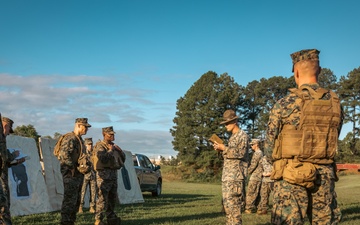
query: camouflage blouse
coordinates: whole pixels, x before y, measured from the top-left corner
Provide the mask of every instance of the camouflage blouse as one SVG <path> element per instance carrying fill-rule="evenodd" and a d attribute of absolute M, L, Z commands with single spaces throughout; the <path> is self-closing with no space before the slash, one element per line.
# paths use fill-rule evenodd
<path fill-rule="evenodd" d="M 222 181 L 235 181 L 242 180 L 246 179 L 247 175 L 247 170 L 249 158 L 248 152 L 249 144 L 249 138 L 247 134 L 243 130 L 239 129 L 239 131 L 231 136 L 229 140 L 228 145 L 222 153 L 223 154 L 224 162 L 222 176 Z"/>
<path fill-rule="evenodd" d="M 109 148 L 105 141 L 98 141 L 95 145 L 93 151 L 95 152 L 92 154 L 96 154 L 96 156 L 103 164 L 107 164 L 114 161 L 114 156 L 112 152 Z M 116 180 L 117 178 L 117 171 L 116 169 L 104 168 L 105 169 L 97 170 L 97 176 L 103 180 Z"/>
<path fill-rule="evenodd" d="M 76 137 L 74 132 L 71 132 L 67 134 L 66 133 L 61 143 L 59 154 L 59 160 L 61 165 L 65 165 L 69 167 L 69 169 L 77 168 L 78 164 L 78 159 L 82 150 L 84 149 L 83 142 L 81 136 Z M 79 138 L 81 142 L 80 144 L 79 142 Z"/>
<path fill-rule="evenodd" d="M 256 150 L 258 151 L 255 151 L 252 157 L 250 165 L 248 169 L 248 173 L 252 175 L 250 175 L 250 180 L 254 180 L 261 181 L 262 179 L 263 168 L 262 167 L 260 164 L 260 162 L 263 156 L 263 154 L 261 150 Z"/>
<path fill-rule="evenodd" d="M 270 175 L 272 171 L 272 165 L 268 160 L 266 156 L 263 156 L 261 160 L 260 161 L 260 166 L 262 167 L 263 171 L 262 178 L 263 176 L 262 181 L 265 182 L 272 182 L 274 181 L 270 179 Z"/>

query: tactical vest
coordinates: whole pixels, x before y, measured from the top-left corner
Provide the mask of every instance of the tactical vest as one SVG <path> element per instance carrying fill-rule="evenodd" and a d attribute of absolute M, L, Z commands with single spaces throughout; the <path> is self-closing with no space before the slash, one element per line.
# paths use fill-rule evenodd
<path fill-rule="evenodd" d="M 273 153 L 273 159 L 291 159 L 296 157 L 299 161 L 308 162 L 319 164 L 329 164 L 333 163 L 337 148 L 339 131 L 338 131 L 341 121 L 341 110 L 340 101 L 338 97 L 334 92 L 321 88 L 314 90 L 310 86 L 305 86 L 300 89 L 293 88 L 289 90 L 300 98 L 296 100 L 300 107 L 300 122 L 298 127 L 291 125 L 284 125 L 278 138 L 275 144 L 275 150 Z M 328 93 L 331 95 L 330 99 L 320 99 Z"/>
<path fill-rule="evenodd" d="M 117 149 L 113 151 L 113 158 L 106 163 L 101 162 L 97 155 L 97 151 L 93 151 L 93 157 L 92 155 L 93 161 L 93 165 L 95 170 L 110 169 L 118 169 L 122 168 L 124 164 L 124 160 L 120 151 L 120 147 L 118 151 Z M 96 144 L 94 149 L 98 149 L 99 148 L 98 145 L 107 150 L 108 148 L 105 142 L 102 141 L 97 143 Z"/>

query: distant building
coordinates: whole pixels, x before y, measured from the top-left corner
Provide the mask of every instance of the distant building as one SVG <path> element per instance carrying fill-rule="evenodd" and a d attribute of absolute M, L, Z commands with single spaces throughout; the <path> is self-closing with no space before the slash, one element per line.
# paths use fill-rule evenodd
<path fill-rule="evenodd" d="M 151 162 L 156 165 L 160 165 L 164 163 L 162 162 L 168 162 L 174 159 L 176 157 L 172 156 L 164 157 L 160 155 L 159 155 L 155 157 L 150 157 Z"/>

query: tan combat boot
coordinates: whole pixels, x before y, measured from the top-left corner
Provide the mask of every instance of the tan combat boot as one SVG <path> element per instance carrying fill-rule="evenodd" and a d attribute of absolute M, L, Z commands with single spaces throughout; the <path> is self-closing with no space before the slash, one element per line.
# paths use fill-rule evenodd
<path fill-rule="evenodd" d="M 257 213 L 259 215 L 266 215 L 267 214 L 267 210 L 266 209 L 264 210 L 258 210 Z"/>
<path fill-rule="evenodd" d="M 252 210 L 247 209 L 243 212 L 246 214 L 252 214 L 253 213 Z"/>
<path fill-rule="evenodd" d="M 89 213 L 90 212 L 91 213 L 95 213 L 95 208 L 94 207 L 90 207 Z"/>
<path fill-rule="evenodd" d="M 81 207 L 80 205 L 78 212 L 79 213 L 83 213 L 82 205 Z"/>
<path fill-rule="evenodd" d="M 105 225 L 105 223 L 100 220 L 95 220 L 95 221 L 94 225 Z"/>

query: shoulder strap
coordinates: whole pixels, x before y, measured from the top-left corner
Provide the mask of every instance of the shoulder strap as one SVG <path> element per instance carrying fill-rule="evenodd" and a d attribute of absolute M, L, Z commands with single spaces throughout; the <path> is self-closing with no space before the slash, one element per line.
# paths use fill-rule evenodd
<path fill-rule="evenodd" d="M 76 135 L 75 136 L 78 140 L 80 144 L 80 155 L 84 154 L 83 153 L 83 143 L 80 138 Z"/>
<path fill-rule="evenodd" d="M 311 97 L 317 100 L 321 99 L 325 94 L 329 92 L 329 91 L 325 89 L 320 87 L 321 88 L 319 88 L 315 91 L 314 89 L 309 86 L 302 86 L 301 88 L 301 92 L 302 92 L 305 98 L 306 99 Z M 303 92 L 303 90 L 307 90 L 310 94 L 310 96 L 308 96 L 309 95 L 305 92 Z"/>
<path fill-rule="evenodd" d="M 337 101 L 335 102 L 340 102 L 339 96 L 334 92 L 330 90 L 329 91 L 329 92 L 333 100 Z"/>
<path fill-rule="evenodd" d="M 56 156 L 60 155 L 59 154 L 61 143 L 65 136 L 69 135 L 72 133 L 70 132 L 68 133 L 67 133 L 63 135 L 61 135 L 59 139 L 56 143 L 55 145 L 53 154 Z"/>
<path fill-rule="evenodd" d="M 316 91 L 312 88 L 308 86 L 302 86 L 301 89 L 294 88 L 290 88 L 289 91 L 295 94 L 299 97 L 305 100 L 308 99 L 310 99 L 310 96 L 315 99 L 318 100 L 322 98 L 325 94 L 329 92 L 329 90 L 319 87 Z M 309 93 L 309 94 L 303 91 L 303 90 L 307 90 Z M 335 92 L 334 94 L 336 95 Z M 331 94 L 331 91 L 330 92 Z"/>

